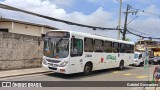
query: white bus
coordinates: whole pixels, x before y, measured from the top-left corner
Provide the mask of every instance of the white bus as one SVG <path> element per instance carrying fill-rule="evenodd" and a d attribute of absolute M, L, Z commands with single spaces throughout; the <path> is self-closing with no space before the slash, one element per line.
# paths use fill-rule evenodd
<path fill-rule="evenodd" d="M 43 68 L 45 68 L 58 73 L 69 74 L 82 72 L 86 75 L 91 74 L 92 71 L 110 68 L 118 67 L 123 70 L 124 66 L 126 66 L 133 63 L 134 57 L 134 43 L 120 40 L 113 39 L 105 37 L 94 35 L 83 33 L 71 31 L 63 30 L 53 30 L 55 31 L 50 31 L 46 33 L 46 36 L 44 40 L 43 59 L 42 64 Z"/>

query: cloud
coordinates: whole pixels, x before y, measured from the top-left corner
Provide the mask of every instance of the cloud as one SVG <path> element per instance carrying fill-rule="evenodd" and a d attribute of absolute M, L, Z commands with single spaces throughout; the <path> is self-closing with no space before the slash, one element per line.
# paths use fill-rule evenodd
<path fill-rule="evenodd" d="M 75 22 L 80 23 L 91 25 L 105 26 L 104 23 L 104 22 L 109 21 L 113 19 L 112 14 L 109 12 L 104 11 L 102 7 L 100 7 L 94 12 L 89 15 L 85 15 L 85 14 L 81 12 L 77 12 L 67 13 L 64 9 L 59 7 L 55 4 L 53 2 L 52 0 L 23 0 L 24 1 L 20 0 L 5 0 L 4 3 L 20 8 L 41 14 L 53 17 L 62 19 L 71 21 Z M 54 2 L 58 2 L 58 0 L 55 0 Z M 98 24 L 101 22 L 102 22 L 102 24 Z M 18 14 L 17 14 L 18 16 L 20 15 Z M 68 0 L 70 1 L 72 0 Z"/>
<path fill-rule="evenodd" d="M 159 12 L 158 14 L 159 10 L 158 7 L 154 4 L 150 4 L 149 6 L 144 9 L 144 12 L 140 11 L 139 10 L 138 15 L 144 18 L 144 17 L 148 18 L 149 17 L 154 17 L 155 16 L 156 18 L 156 13 L 158 18 L 158 16 Z"/>
<path fill-rule="evenodd" d="M 135 27 L 135 29 L 137 29 L 139 31 L 143 32 L 147 34 L 150 34 L 150 36 L 155 37 L 160 37 L 160 33 L 159 35 L 160 29 L 160 25 L 159 27 L 160 22 L 160 18 L 157 16 L 153 14 L 157 14 L 158 15 L 159 10 L 157 6 L 154 4 L 150 4 L 149 6 L 145 8 L 145 13 L 143 12 L 139 12 L 138 15 L 139 16 L 138 19 L 133 20 L 131 24 L 130 23 L 129 27 L 130 25 Z"/>
<path fill-rule="evenodd" d="M 59 18 L 64 17 L 62 16 L 66 14 L 66 13 L 64 9 L 60 8 L 55 4 L 54 4 L 48 0 L 5 0 L 4 3 L 6 3 L 6 4 L 14 6 L 22 9 L 31 11 L 37 13 L 53 17 Z"/>
<path fill-rule="evenodd" d="M 155 37 L 156 37 L 160 36 L 160 35 L 159 31 L 160 33 L 159 27 L 160 29 L 159 23 L 160 25 L 160 20 L 158 20 L 155 18 L 148 18 L 144 20 L 136 20 L 136 22 L 134 22 L 132 26 L 136 27 L 136 29 L 137 27 L 139 31 L 153 35 Z"/>
<path fill-rule="evenodd" d="M 99 7 L 96 11 L 89 15 L 85 15 L 85 14 L 81 12 L 78 12 L 68 13 L 68 15 L 64 9 L 59 7 L 50 0 L 34 0 L 36 1 L 30 0 L 5 0 L 4 3 L 6 3 L 10 5 L 14 6 L 27 10 L 31 11 L 45 15 L 57 18 L 74 22 L 82 24 L 92 25 L 95 26 L 107 27 L 111 27 L 116 24 L 115 23 L 114 18 L 113 18 L 111 13 L 109 12 L 104 11 L 102 7 Z M 50 21 L 38 18 L 36 18 L 33 16 L 15 12 L 2 10 L 3 15 L 7 17 L 10 17 L 18 19 L 25 20 L 27 19 L 28 21 L 33 22 L 44 23 L 44 22 L 50 25 L 53 24 L 56 25 L 54 26 L 59 28 L 64 27 L 66 27 L 67 30 L 68 26 L 63 24 L 64 25 L 60 24 L 62 26 L 59 26 L 59 22 L 57 25 L 57 22 L 53 22 L 51 23 Z M 11 16 L 11 14 L 12 12 L 13 16 Z M 6 14 L 9 13 L 10 13 L 10 14 Z M 74 26 L 69 26 L 72 27 Z M 80 28 L 79 26 L 78 29 Z M 71 29 L 73 28 L 68 28 Z M 49 23 L 47 23 L 48 21 Z M 49 24 L 50 22 L 51 24 Z M 91 29 L 90 31 L 92 31 Z"/>
<path fill-rule="evenodd" d="M 67 6 L 72 6 L 74 4 L 74 0 L 48 0 L 49 1 L 53 4 L 61 4 Z M 46 0 L 42 0 L 45 1 L 46 1 Z"/>
<path fill-rule="evenodd" d="M 159 11 L 158 7 L 154 4 L 152 4 L 148 6 L 145 10 L 146 11 L 154 13 L 157 13 Z"/>
<path fill-rule="evenodd" d="M 68 13 L 61 7 L 54 3 L 61 3 L 57 1 L 62 1 L 60 0 L 18 0 L 5 0 L 4 3 L 20 8 L 34 12 L 52 17 L 70 21 L 82 24 L 97 26 L 104 27 L 116 27 L 118 23 L 117 18 L 114 17 L 115 11 L 111 12 L 109 12 L 105 11 L 102 7 L 100 7 L 92 13 L 87 15 L 82 12 L 77 12 L 77 11 L 70 13 Z M 0 15 L 10 18 L 22 20 L 31 22 L 36 23 L 49 25 L 57 28 L 70 30 L 88 33 L 100 35 L 109 37 L 113 38 L 117 38 L 117 31 L 106 31 L 98 30 L 94 31 L 91 29 L 80 27 L 75 26 L 71 25 L 67 25 L 59 22 L 55 22 L 41 18 L 26 14 L 17 12 L 0 9 Z M 130 25 L 134 26 L 144 32 L 150 33 L 152 29 L 153 30 L 158 30 L 153 33 L 152 31 L 152 34 L 156 34 L 158 33 L 159 25 L 160 22 L 153 18 L 150 18 L 146 19 L 137 19 L 133 21 Z M 134 37 L 133 35 L 128 34 L 127 37 L 129 37 L 132 41 L 136 41 L 138 37 Z M 148 10 L 155 10 L 157 7 L 153 5 L 152 5 L 148 7 Z M 73 0 L 66 0 L 68 1 L 67 4 L 68 5 L 73 5 Z M 122 17 L 122 24 L 124 19 Z M 67 2 L 64 2 L 62 3 L 66 3 Z"/>
<path fill-rule="evenodd" d="M 101 7 L 96 10 L 96 11 L 89 15 L 86 15 L 81 12 L 74 12 L 66 15 L 64 18 L 66 20 L 72 21 L 78 23 L 85 24 L 89 25 L 98 26 L 104 27 L 105 26 L 109 27 L 111 24 L 109 23 L 107 23 L 113 19 L 113 18 L 111 13 L 104 11 L 102 7 Z"/>

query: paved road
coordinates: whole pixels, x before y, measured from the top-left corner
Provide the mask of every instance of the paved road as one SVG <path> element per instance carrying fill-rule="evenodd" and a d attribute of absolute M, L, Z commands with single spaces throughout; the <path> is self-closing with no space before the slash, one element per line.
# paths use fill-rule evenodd
<path fill-rule="evenodd" d="M 128 66 L 123 70 L 121 71 L 116 68 L 103 70 L 93 72 L 93 74 L 88 76 L 83 76 L 80 72 L 79 74 L 67 75 L 60 74 L 54 73 L 37 74 L 31 75 L 21 76 L 6 78 L 0 79 L 0 80 L 13 81 L 144 81 L 148 80 L 148 75 L 147 77 L 146 70 L 142 67 L 138 67 Z M 65 90 L 63 89 L 68 90 L 100 90 L 143 90 L 143 88 L 139 87 L 129 87 L 121 88 L 123 87 L 118 88 L 100 87 L 82 87 L 76 88 L 78 87 L 69 88 L 71 87 L 67 87 L 63 88 L 45 88 L 47 90 Z M 153 65 L 152 64 L 149 68 L 149 77 L 151 80 L 152 76 L 153 70 L 155 66 Z M 44 88 L 34 88 L 34 90 L 39 90 L 44 89 Z M 15 90 L 17 90 L 17 88 L 16 87 Z M 11 90 L 14 90 L 14 87 L 13 89 Z M 26 88 L 24 89 L 26 90 Z M 6 88 L 5 90 L 7 90 Z"/>

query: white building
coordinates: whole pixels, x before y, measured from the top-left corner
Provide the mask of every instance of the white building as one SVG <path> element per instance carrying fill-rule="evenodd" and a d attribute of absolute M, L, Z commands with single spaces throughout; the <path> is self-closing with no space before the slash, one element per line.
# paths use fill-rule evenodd
<path fill-rule="evenodd" d="M 7 32 L 22 34 L 34 36 L 40 36 L 38 37 L 44 36 L 46 32 L 50 30 L 54 30 L 57 29 L 57 28 L 45 25 L 32 23 L 28 22 L 15 20 L 1 17 L 0 20 L 0 31 Z"/>

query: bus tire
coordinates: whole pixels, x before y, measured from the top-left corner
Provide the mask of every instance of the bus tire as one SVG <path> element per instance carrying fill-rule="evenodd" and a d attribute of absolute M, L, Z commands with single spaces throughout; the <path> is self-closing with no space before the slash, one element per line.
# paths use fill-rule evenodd
<path fill-rule="evenodd" d="M 124 68 L 124 61 L 122 61 L 124 60 L 120 61 L 119 68 L 121 70 L 125 69 Z"/>
<path fill-rule="evenodd" d="M 86 63 L 84 67 L 84 72 L 83 70 L 84 75 L 88 75 L 92 73 L 92 63 Z"/>

